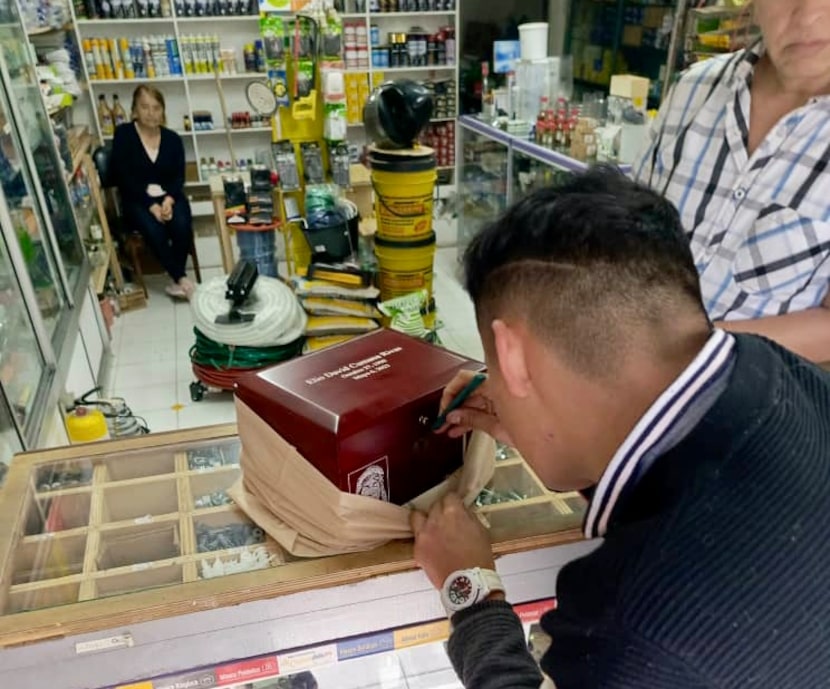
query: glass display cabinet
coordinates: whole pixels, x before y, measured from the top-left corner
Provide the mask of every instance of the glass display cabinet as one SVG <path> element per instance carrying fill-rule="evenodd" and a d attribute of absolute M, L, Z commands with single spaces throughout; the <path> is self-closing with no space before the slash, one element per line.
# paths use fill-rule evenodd
<path fill-rule="evenodd" d="M 492 221 L 509 205 L 538 188 L 553 183 L 563 175 L 586 170 L 589 164 L 515 135 L 510 134 L 484 122 L 474 116 L 461 116 L 458 121 L 459 199 L 457 240 L 460 257 L 471 239 L 488 222 Z M 630 172 L 630 165 L 619 165 L 622 172 Z"/>
<path fill-rule="evenodd" d="M 0 3 L 0 217 L 0 386 L 18 441 L 25 447 L 35 447 L 48 409 L 54 410 L 59 393 L 60 372 L 67 368 L 77 334 L 79 312 L 89 285 L 89 267 L 70 198 L 66 165 L 61 158 L 38 81 L 34 59 L 15 2 Z M 0 443 L 0 464 L 6 465 L 18 447 Z M 3 426 L 4 436 L 11 433 Z"/>
<path fill-rule="evenodd" d="M 294 672 L 379 651 L 390 651 L 445 638 L 449 629 L 437 594 L 413 562 L 412 541 L 394 541 L 372 551 L 305 559 L 291 555 L 231 503 L 225 491 L 240 478 L 240 439 L 233 424 L 31 452 L 14 457 L 0 500 L 0 626 L 0 686 L 78 689 L 142 682 L 140 687 L 225 686 L 279 676 L 286 682 Z M 559 566 L 594 547 L 580 532 L 587 501 L 578 493 L 550 493 L 515 450 L 498 447 L 494 474 L 474 505 L 490 535 L 501 573 L 515 605 L 552 597 Z M 399 653 L 381 658 L 403 687 L 457 686 L 444 656 L 431 677 L 401 670 Z M 356 687 L 381 686 L 355 675 L 342 684 L 332 676 L 361 665 L 357 663 L 319 670 L 325 686 Z M 206 673 L 206 684 L 187 684 L 181 674 Z M 382 632 L 384 641 L 362 638 Z M 426 628 L 390 630 L 428 623 Z M 50 664 L 41 662 L 48 646 Z"/>

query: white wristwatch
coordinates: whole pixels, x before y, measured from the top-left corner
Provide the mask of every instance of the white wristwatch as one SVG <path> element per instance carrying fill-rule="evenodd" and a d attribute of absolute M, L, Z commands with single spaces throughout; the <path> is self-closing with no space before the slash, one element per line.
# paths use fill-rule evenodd
<path fill-rule="evenodd" d="M 441 591 L 441 600 L 447 612 L 450 616 L 454 613 L 467 608 L 483 600 L 494 591 L 504 592 L 505 588 L 499 575 L 494 570 L 475 568 L 455 571 L 447 577 Z"/>

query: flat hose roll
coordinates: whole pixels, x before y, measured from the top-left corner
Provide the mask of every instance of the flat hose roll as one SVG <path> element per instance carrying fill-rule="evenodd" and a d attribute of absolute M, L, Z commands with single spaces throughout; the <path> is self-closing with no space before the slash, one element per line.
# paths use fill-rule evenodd
<path fill-rule="evenodd" d="M 223 371 L 255 369 L 263 368 L 297 356 L 302 350 L 305 338 L 301 337 L 285 345 L 270 347 L 253 347 L 226 345 L 214 341 L 201 332 L 197 328 L 193 328 L 196 342 L 190 351 L 191 364 Z"/>
<path fill-rule="evenodd" d="M 227 277 L 218 277 L 201 284 L 194 293 L 191 304 L 196 329 L 211 341 L 229 346 L 266 348 L 290 344 L 301 338 L 306 328 L 306 315 L 299 301 L 291 289 L 279 279 L 263 276 L 259 276 L 255 283 L 250 297 L 240 309 L 241 313 L 251 313 L 256 315 L 253 321 L 224 324 L 215 323 L 216 317 L 229 313 L 231 303 L 225 298 Z"/>

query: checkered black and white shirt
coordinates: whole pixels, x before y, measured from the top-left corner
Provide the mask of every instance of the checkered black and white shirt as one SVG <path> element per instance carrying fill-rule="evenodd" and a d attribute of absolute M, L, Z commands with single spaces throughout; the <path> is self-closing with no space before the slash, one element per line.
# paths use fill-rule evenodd
<path fill-rule="evenodd" d="M 700 275 L 704 303 L 712 320 L 741 320 L 796 312 L 820 305 L 827 293 L 830 277 L 830 96 L 815 98 L 779 121 L 750 158 L 747 149 L 751 76 L 764 48 L 759 42 L 751 49 L 697 63 L 678 81 L 652 128 L 650 145 L 632 172 L 637 180 L 662 193 L 678 207 Z"/>

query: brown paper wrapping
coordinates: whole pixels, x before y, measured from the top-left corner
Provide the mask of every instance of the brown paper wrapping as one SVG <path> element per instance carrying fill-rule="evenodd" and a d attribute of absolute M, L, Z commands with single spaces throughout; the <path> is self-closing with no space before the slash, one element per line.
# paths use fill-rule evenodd
<path fill-rule="evenodd" d="M 495 467 L 495 442 L 484 433 L 474 433 L 468 444 L 463 467 L 445 481 L 403 507 L 364 496 L 342 492 L 245 404 L 236 399 L 238 430 L 242 445 L 241 462 L 243 476 L 228 492 L 239 507 L 285 549 L 297 557 L 315 557 L 370 550 L 392 540 L 412 538 L 409 517 L 412 507 L 425 511 L 438 499 L 451 490 L 458 492 L 469 507 L 492 477 Z"/>

